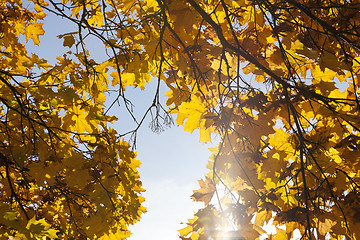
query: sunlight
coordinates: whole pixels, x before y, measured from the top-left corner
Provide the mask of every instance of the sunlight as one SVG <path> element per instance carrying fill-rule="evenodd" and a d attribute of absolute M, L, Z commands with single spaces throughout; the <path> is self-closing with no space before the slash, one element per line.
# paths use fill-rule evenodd
<path fill-rule="evenodd" d="M 217 221 L 220 228 L 216 229 L 217 230 L 206 229 L 205 232 L 207 236 L 207 240 L 245 240 L 245 238 L 241 235 L 241 231 L 237 230 L 237 226 L 235 226 L 234 222 L 229 219 L 230 218 L 224 217 L 220 217 Z"/>
<path fill-rule="evenodd" d="M 210 236 L 206 239 L 209 240 L 241 240 L 245 240 L 239 233 L 239 231 L 216 231 L 209 233 Z"/>

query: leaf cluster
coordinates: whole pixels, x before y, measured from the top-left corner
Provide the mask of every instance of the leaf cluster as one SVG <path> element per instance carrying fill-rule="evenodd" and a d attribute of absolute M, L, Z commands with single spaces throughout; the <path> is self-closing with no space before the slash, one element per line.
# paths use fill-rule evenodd
<path fill-rule="evenodd" d="M 274 0 L 150 0 L 60 1 L 32 0 L 33 8 L 26 8 L 20 0 L 12 0 L 0 4 L 1 57 L 0 62 L 0 132 L 1 136 L 0 157 L 1 208 L 4 213 L 1 219 L 0 232 L 4 236 L 24 237 L 97 238 L 127 238 L 127 225 L 134 223 L 145 210 L 141 205 L 141 184 L 137 170 L 139 164 L 132 149 L 135 145 L 136 133 L 148 115 L 152 117 L 151 128 L 158 133 L 172 120 L 160 102 L 160 83 L 168 85 L 167 103 L 178 124 L 184 126 L 185 131 L 200 130 L 200 141 L 207 142 L 217 136 L 220 142 L 208 163 L 209 172 L 192 196 L 194 200 L 204 202 L 204 206 L 179 234 L 182 239 L 222 238 L 229 227 L 238 238 L 257 239 L 262 235 L 270 239 L 290 239 L 298 231 L 303 239 L 359 239 L 360 177 L 359 99 L 360 1 Z M 59 35 L 68 51 L 52 65 L 37 55 L 28 52 L 20 37 L 39 45 L 43 20 L 47 14 L 58 16 L 73 24 L 77 30 Z M 130 86 L 142 89 L 151 78 L 158 83 L 152 102 L 139 120 L 134 114 L 125 90 Z M 122 105 L 135 123 L 135 128 L 125 133 L 117 132 L 108 125 L 117 118 L 108 113 L 117 103 Z M 107 58 L 99 61 L 93 58 L 86 44 L 93 36 L 102 42 Z M 276 234 L 267 234 L 264 227 L 268 222 L 276 228 Z M 108 105 L 106 93 L 116 92 L 116 97 Z M 129 135 L 130 141 L 122 140 Z"/>

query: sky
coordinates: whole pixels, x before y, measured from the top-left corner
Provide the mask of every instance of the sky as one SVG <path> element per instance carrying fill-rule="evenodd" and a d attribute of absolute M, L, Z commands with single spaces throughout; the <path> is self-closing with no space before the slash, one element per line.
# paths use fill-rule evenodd
<path fill-rule="evenodd" d="M 199 142 L 199 134 L 197 130 L 192 133 L 184 132 L 183 127 L 174 125 L 160 133 L 154 133 L 148 126 L 152 118 L 148 117 L 138 132 L 136 145 L 137 159 L 143 162 L 139 170 L 145 191 L 144 196 L 146 200 L 144 204 L 148 212 L 144 214 L 139 222 L 130 228 L 133 235 L 128 239 L 135 240 L 154 239 L 155 235 L 157 240 L 175 240 L 179 239 L 177 230 L 187 226 L 180 223 L 194 217 L 194 211 L 204 206 L 200 203 L 193 202 L 190 196 L 194 193 L 191 191 L 199 188 L 197 180 L 204 178 L 208 170 L 206 167 L 207 162 L 211 154 L 209 147 L 214 147 L 214 143 L 203 144 Z M 127 88 L 127 96 L 135 106 L 134 115 L 140 118 L 151 103 L 156 89 L 156 80 L 147 84 L 144 91 L 132 88 Z M 115 124 L 117 129 L 128 129 L 133 122 L 125 111 L 120 111 L 123 109 L 113 108 L 110 113 L 120 117 L 118 122 Z M 167 90 L 162 84 L 161 91 L 161 101 L 165 107 L 166 98 L 163 96 Z"/>
<path fill-rule="evenodd" d="M 199 188 L 197 180 L 203 178 L 208 171 L 205 167 L 211 152 L 207 149 L 215 144 L 203 144 L 199 142 L 199 135 L 196 131 L 192 134 L 183 131 L 182 127 L 174 126 L 159 134 L 152 132 L 148 126 L 151 119 L 147 118 L 137 134 L 137 159 L 141 161 L 140 174 L 143 186 L 146 191 L 143 195 L 146 199 L 144 204 L 148 212 L 144 214 L 139 222 L 130 228 L 133 234 L 129 240 L 142 240 L 146 239 L 171 240 L 179 239 L 177 230 L 186 226 L 179 223 L 186 222 L 188 218 L 193 218 L 195 211 L 203 206 L 203 204 L 194 202 L 190 198 L 192 191 Z M 71 49 L 62 46 L 63 41 L 56 36 L 69 32 L 76 31 L 76 29 L 63 20 L 49 16 L 45 20 L 43 27 L 46 35 L 40 37 L 40 46 L 33 46 L 31 39 L 28 44 L 30 50 L 52 63 L 56 63 L 56 56 L 62 55 Z M 155 81 L 148 83 L 144 91 L 131 88 L 127 88 L 127 95 L 132 101 L 135 106 L 135 115 L 140 117 L 146 108 L 151 105 L 156 83 Z M 131 130 L 131 120 L 127 114 L 118 107 L 114 107 L 109 113 L 118 116 L 119 120 L 113 128 Z M 103 43 L 93 40 L 87 47 L 95 58 L 100 59 L 106 57 L 105 52 L 97 45 Z M 165 95 L 166 89 L 163 85 L 161 91 L 161 96 Z M 161 101 L 165 106 L 165 100 L 163 96 Z"/>
<path fill-rule="evenodd" d="M 186 226 L 179 223 L 184 222 L 189 218 L 193 218 L 194 211 L 203 206 L 203 204 L 193 202 L 190 198 L 193 190 L 198 188 L 197 179 L 203 178 L 207 171 L 205 167 L 210 151 L 208 151 L 207 146 L 199 143 L 197 134 L 184 133 L 182 127 L 174 127 L 159 134 L 154 134 L 148 129 L 143 129 L 140 134 L 138 148 L 138 158 L 143 163 L 140 169 L 140 174 L 146 191 L 144 195 L 146 199 L 145 205 L 148 211 L 134 227 L 130 228 L 133 234 L 130 240 L 154 239 L 161 240 L 174 240 L 179 239 L 177 231 Z"/>
<path fill-rule="evenodd" d="M 192 133 L 184 132 L 183 127 L 174 125 L 160 133 L 155 133 L 148 127 L 151 120 L 148 116 L 138 133 L 136 147 L 137 159 L 143 162 L 139 170 L 144 189 L 147 191 L 143 194 L 146 199 L 144 204 L 148 212 L 144 214 L 139 222 L 130 228 L 133 234 L 128 240 L 141 240 L 150 239 L 165 240 L 175 240 L 179 239 L 177 230 L 187 226 L 180 223 L 194 217 L 194 211 L 204 206 L 203 203 L 193 202 L 190 196 L 194 193 L 191 191 L 199 188 L 197 180 L 204 178 L 208 171 L 206 165 L 211 153 L 208 148 L 215 146 L 215 143 L 211 143 L 203 144 L 199 142 L 199 134 L 197 130 Z M 135 106 L 134 115 L 140 118 L 151 103 L 156 89 L 156 80 L 146 84 L 144 92 L 133 88 L 127 88 L 127 96 Z M 118 129 L 123 129 L 130 128 L 132 121 L 126 112 L 116 107 L 109 112 L 119 117 L 119 121 L 113 126 Z M 163 96 L 167 90 L 164 85 L 161 88 L 161 102 L 165 105 L 166 98 Z"/>

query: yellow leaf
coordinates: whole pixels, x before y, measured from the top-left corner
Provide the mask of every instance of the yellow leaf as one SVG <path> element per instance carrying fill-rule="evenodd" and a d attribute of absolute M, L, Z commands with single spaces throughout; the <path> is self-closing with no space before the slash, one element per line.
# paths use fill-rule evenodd
<path fill-rule="evenodd" d="M 206 129 L 202 127 L 203 124 L 202 124 L 200 130 L 200 136 L 199 141 L 203 143 L 210 142 L 211 140 L 211 133 L 215 132 L 213 131 L 214 129 L 212 128 L 208 128 Z"/>
<path fill-rule="evenodd" d="M 121 74 L 121 76 L 123 84 L 124 90 L 126 87 L 127 86 L 131 86 L 135 84 L 136 83 L 135 74 L 133 73 L 129 73 L 125 72 Z"/>
<path fill-rule="evenodd" d="M 339 155 L 339 151 L 338 151 L 334 148 L 330 148 L 325 154 L 330 157 L 332 158 L 335 163 L 339 164 L 343 161 L 341 157 Z"/>
<path fill-rule="evenodd" d="M 45 32 L 42 27 L 43 23 L 31 22 L 32 23 L 25 28 L 26 41 L 27 41 L 31 38 L 33 41 L 35 45 L 39 45 L 39 35 L 43 35 Z"/>
<path fill-rule="evenodd" d="M 312 82 L 315 84 L 318 83 L 322 82 L 320 81 L 327 82 L 332 82 L 334 79 L 337 73 L 329 69 L 325 69 L 324 71 L 317 65 L 316 64 L 313 70 L 312 68 L 311 74 L 313 78 L 314 78 Z"/>
<path fill-rule="evenodd" d="M 193 232 L 190 236 L 191 240 L 198 240 L 200 235 L 198 232 Z"/>
<path fill-rule="evenodd" d="M 286 231 L 282 229 L 278 228 L 276 228 L 276 233 L 273 239 L 276 240 L 288 240 L 288 237 Z"/>
<path fill-rule="evenodd" d="M 262 211 L 256 213 L 255 221 L 255 225 L 261 227 L 263 226 L 265 222 L 270 220 L 272 216 L 272 213 L 271 212 L 266 210 L 262 210 Z"/>
<path fill-rule="evenodd" d="M 178 231 L 180 235 L 180 236 L 184 237 L 188 235 L 192 230 L 193 232 L 193 228 L 189 225 L 188 224 L 185 228 L 178 230 Z"/>
<path fill-rule="evenodd" d="M 84 133 L 86 130 L 88 133 L 92 133 L 93 131 L 87 119 L 88 113 L 86 113 L 84 109 L 81 108 L 81 106 L 74 106 L 73 109 L 74 116 L 73 114 L 72 119 L 73 121 L 74 119 L 75 123 L 73 130 L 78 132 L 79 133 Z"/>
<path fill-rule="evenodd" d="M 331 228 L 336 225 L 337 222 L 335 221 L 330 220 L 332 219 L 325 219 L 325 222 L 319 222 L 319 233 L 324 236 L 328 233 L 333 231 L 331 229 Z"/>
<path fill-rule="evenodd" d="M 101 12 L 102 11 L 96 11 L 94 15 L 92 15 L 92 17 L 87 20 L 90 26 L 91 25 L 92 25 L 96 27 L 100 27 L 104 25 L 103 18 L 104 20 L 104 17 Z"/>
<path fill-rule="evenodd" d="M 5 212 L 4 216 L 2 217 L 7 220 L 12 221 L 16 220 L 18 216 L 18 213 L 16 212 Z"/>
<path fill-rule="evenodd" d="M 37 239 L 44 238 L 49 237 L 47 238 L 53 239 L 57 238 L 57 234 L 58 230 L 50 229 L 51 225 L 46 222 L 44 218 L 39 220 L 36 220 L 35 215 L 33 218 L 29 220 L 27 225 L 26 227 L 30 232 L 33 237 Z"/>
<path fill-rule="evenodd" d="M 199 190 L 195 190 L 194 189 L 193 194 L 191 197 L 196 201 L 200 201 L 205 203 L 205 205 L 208 205 L 211 200 L 213 195 L 215 191 L 215 186 L 211 179 L 207 177 L 206 177 L 205 181 L 201 179 L 202 180 L 198 180 L 200 187 L 200 189 Z"/>
<path fill-rule="evenodd" d="M 118 72 L 114 72 L 116 71 L 112 72 L 110 75 L 113 79 L 112 78 L 112 82 L 111 86 L 113 86 L 113 87 L 119 84 L 120 84 L 120 80 Z"/>
<path fill-rule="evenodd" d="M 182 103 L 179 107 L 179 110 L 177 122 L 178 124 L 182 124 L 184 119 L 188 118 L 183 126 L 185 131 L 187 131 L 191 133 L 196 129 L 200 127 L 202 121 L 204 121 L 204 128 L 205 126 L 205 119 L 202 119 L 203 116 L 206 110 L 206 108 L 198 97 L 194 96 L 193 96 L 190 102 L 186 102 Z"/>
<path fill-rule="evenodd" d="M 158 5 L 156 0 L 146 0 L 146 3 L 147 7 L 152 8 L 156 8 Z"/>

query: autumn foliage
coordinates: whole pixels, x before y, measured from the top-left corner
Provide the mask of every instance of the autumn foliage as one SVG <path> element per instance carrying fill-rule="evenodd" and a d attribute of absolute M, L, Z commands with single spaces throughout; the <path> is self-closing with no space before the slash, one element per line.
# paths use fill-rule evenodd
<path fill-rule="evenodd" d="M 204 202 L 204 208 L 198 211 L 179 232 L 181 239 L 222 239 L 230 228 L 241 239 L 257 239 L 261 236 L 270 239 L 360 239 L 360 103 L 359 99 L 360 57 L 360 1 L 274 0 L 155 0 L 106 0 L 102 1 L 70 0 L 57 1 L 49 0 L 8 0 L 0 3 L 0 108 L 0 237 L 19 239 L 57 238 L 62 239 L 125 239 L 130 235 L 127 226 L 136 222 L 144 211 L 141 184 L 137 169 L 140 164 L 133 149 L 137 132 L 148 115 L 152 117 L 150 126 L 157 132 L 170 122 L 169 112 L 189 133 L 199 129 L 201 142 L 220 140 L 208 164 L 209 172 L 192 196 L 193 200 Z M 69 50 L 65 55 L 59 56 L 54 64 L 27 50 L 30 43 L 41 46 L 41 35 L 45 34 L 42 25 L 49 15 L 59 17 L 76 27 L 77 31 L 62 33 L 63 47 Z M 128 87 L 144 88 L 149 80 L 166 84 L 169 90 L 166 94 L 169 110 L 165 110 L 159 101 L 160 87 L 141 120 L 133 116 L 131 103 L 125 94 Z M 109 125 L 118 119 L 109 114 L 109 109 L 116 107 L 117 103 L 126 110 L 136 124 L 135 128 L 123 133 L 118 132 Z M 101 41 L 108 58 L 100 61 L 90 54 L 89 35 Z M 265 224 L 273 225 L 273 233 L 266 232 Z"/>

